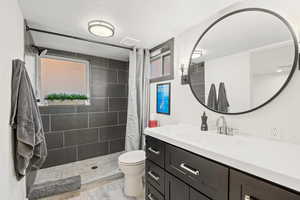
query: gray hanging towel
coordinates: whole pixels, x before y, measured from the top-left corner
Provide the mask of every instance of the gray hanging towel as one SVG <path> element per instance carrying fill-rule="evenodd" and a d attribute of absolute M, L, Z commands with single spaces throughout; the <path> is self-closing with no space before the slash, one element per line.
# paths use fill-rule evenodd
<path fill-rule="evenodd" d="M 19 178 L 23 177 L 26 173 L 26 171 L 32 168 L 40 168 L 44 162 L 47 156 L 47 151 L 45 138 L 41 118 L 34 94 L 32 86 L 29 77 L 25 68 L 25 63 L 20 60 L 13 60 L 12 82 L 11 107 L 10 125 L 12 128 L 12 133 L 14 134 L 15 142 L 15 166 L 18 177 Z"/>
<path fill-rule="evenodd" d="M 209 92 L 207 103 L 207 106 L 213 110 L 217 110 L 217 97 L 215 84 L 211 84 L 211 86 Z"/>
<path fill-rule="evenodd" d="M 228 109 L 230 105 L 229 104 L 226 93 L 225 85 L 222 81 L 219 85 L 218 100 L 218 110 L 219 112 L 228 113 Z"/>

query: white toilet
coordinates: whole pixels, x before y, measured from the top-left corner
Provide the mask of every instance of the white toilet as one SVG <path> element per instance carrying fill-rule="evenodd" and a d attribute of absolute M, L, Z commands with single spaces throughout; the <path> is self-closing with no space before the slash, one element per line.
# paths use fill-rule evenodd
<path fill-rule="evenodd" d="M 124 173 L 125 177 L 124 189 L 125 195 L 132 197 L 138 197 L 142 196 L 144 192 L 143 179 L 145 168 L 145 152 L 141 150 L 136 150 L 138 151 L 133 151 L 127 152 L 123 154 L 119 157 L 119 166 L 120 170 Z"/>

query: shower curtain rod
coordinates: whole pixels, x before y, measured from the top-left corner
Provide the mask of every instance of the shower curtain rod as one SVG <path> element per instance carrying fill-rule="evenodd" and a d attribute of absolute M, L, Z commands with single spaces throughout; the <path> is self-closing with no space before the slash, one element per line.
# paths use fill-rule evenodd
<path fill-rule="evenodd" d="M 56 35 L 57 36 L 69 38 L 83 41 L 93 43 L 109 46 L 119 48 L 130 50 L 133 50 L 133 48 L 119 45 L 103 42 L 98 41 L 94 40 L 87 39 L 75 36 L 63 34 L 49 31 L 47 31 L 39 29 L 32 28 L 28 26 L 26 26 L 26 31 L 32 31 L 37 32 L 44 33 L 52 35 Z"/>

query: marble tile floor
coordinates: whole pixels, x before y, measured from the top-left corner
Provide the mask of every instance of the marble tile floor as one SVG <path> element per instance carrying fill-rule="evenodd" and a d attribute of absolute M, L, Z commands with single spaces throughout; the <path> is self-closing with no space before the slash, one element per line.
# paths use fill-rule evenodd
<path fill-rule="evenodd" d="M 81 189 L 78 191 L 66 193 L 59 195 L 54 196 L 41 199 L 39 200 L 143 200 L 146 198 L 142 197 L 138 198 L 126 197 L 123 191 L 124 179 L 122 178 L 120 179 L 116 179 L 108 181 L 95 182 L 83 185 Z"/>
<path fill-rule="evenodd" d="M 123 175 L 119 169 L 118 164 L 118 157 L 123 153 L 121 152 L 112 154 L 89 159 L 61 165 L 48 168 L 42 169 L 37 172 L 37 176 L 34 184 L 38 184 L 50 181 L 54 181 L 74 176 L 81 175 L 81 183 L 82 185 L 96 181 L 102 180 L 103 181 L 108 180 L 114 178 L 119 178 L 123 176 Z"/>

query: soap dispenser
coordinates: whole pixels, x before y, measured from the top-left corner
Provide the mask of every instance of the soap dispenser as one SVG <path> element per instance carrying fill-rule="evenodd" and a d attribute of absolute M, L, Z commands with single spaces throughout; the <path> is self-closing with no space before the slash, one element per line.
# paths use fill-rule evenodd
<path fill-rule="evenodd" d="M 205 112 L 204 112 L 201 118 L 202 121 L 201 126 L 201 131 L 208 131 L 207 118 L 209 117 L 207 117 Z"/>

